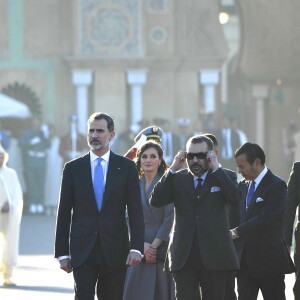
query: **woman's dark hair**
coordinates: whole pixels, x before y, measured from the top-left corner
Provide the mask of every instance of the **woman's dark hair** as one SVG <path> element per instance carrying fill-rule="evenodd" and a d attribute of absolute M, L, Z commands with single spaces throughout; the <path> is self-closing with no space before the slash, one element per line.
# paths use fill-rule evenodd
<path fill-rule="evenodd" d="M 138 172 L 140 178 L 143 176 L 144 172 L 142 168 L 141 167 L 141 157 L 144 152 L 148 149 L 150 148 L 154 148 L 158 153 L 158 156 L 161 161 L 160 165 L 158 167 L 158 173 L 162 175 L 165 171 L 166 171 L 167 167 L 166 163 L 163 157 L 163 152 L 162 148 L 159 143 L 156 142 L 152 140 L 148 140 L 150 141 L 146 141 L 139 150 L 138 152 L 135 160 Z"/>

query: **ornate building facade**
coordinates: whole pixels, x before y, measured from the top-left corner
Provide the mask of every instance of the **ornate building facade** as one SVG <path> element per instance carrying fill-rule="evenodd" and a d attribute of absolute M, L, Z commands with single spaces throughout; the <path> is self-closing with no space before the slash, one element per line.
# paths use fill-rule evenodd
<path fill-rule="evenodd" d="M 239 1 L 234 5 L 228 0 L 219 1 L 191 0 L 187 1 L 165 0 L 25 0 L 0 0 L 0 90 L 13 96 L 21 95 L 18 99 L 25 102 L 33 112 L 38 97 L 42 118 L 49 123 L 54 123 L 63 133 L 68 127 L 68 117 L 72 114 L 78 114 L 80 131 L 85 132 L 87 116 L 93 111 L 106 111 L 115 118 L 117 132 L 146 118 L 150 120 L 162 117 L 173 120 L 183 117 L 195 122 L 200 118 L 212 114 L 217 127 L 221 124 L 225 115 L 236 117 L 250 140 L 258 142 L 265 148 L 269 163 L 285 177 L 288 171 L 283 158 L 282 128 L 286 128 L 291 120 L 299 123 L 299 92 L 300 66 L 298 55 L 300 51 L 298 23 L 296 14 L 300 5 L 295 0 L 288 4 L 276 0 L 270 5 L 261 0 Z M 231 53 L 230 41 L 219 21 L 219 15 L 222 5 L 226 8 L 227 2 L 230 12 L 239 19 L 239 36 L 238 51 Z M 30 94 L 37 96 L 31 101 Z"/>

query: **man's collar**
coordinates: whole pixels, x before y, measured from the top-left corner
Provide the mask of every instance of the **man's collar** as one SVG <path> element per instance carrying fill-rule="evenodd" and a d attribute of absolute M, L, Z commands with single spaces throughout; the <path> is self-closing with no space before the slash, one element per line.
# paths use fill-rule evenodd
<path fill-rule="evenodd" d="M 204 182 L 207 176 L 208 172 L 209 171 L 206 172 L 200 176 L 197 176 L 193 175 L 194 181 L 198 179 L 199 178 L 201 178 L 203 182 Z"/>
<path fill-rule="evenodd" d="M 110 150 L 108 151 L 102 156 L 101 157 L 101 158 L 107 162 L 109 161 L 110 155 Z M 90 150 L 90 160 L 91 162 L 97 159 L 98 159 L 99 156 L 98 156 L 95 154 Z"/>

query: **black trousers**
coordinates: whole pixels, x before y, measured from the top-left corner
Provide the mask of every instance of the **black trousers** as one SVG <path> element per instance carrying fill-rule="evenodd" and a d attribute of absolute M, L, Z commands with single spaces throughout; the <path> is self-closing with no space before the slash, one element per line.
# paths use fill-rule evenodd
<path fill-rule="evenodd" d="M 96 288 L 97 298 L 103 300 L 122 300 L 124 284 L 126 273 L 126 267 L 119 269 L 113 269 L 108 266 L 104 261 L 101 248 L 100 242 L 101 241 L 97 240 L 92 252 L 83 265 L 73 270 L 73 275 L 75 283 L 75 300 L 94 300 L 95 292 Z"/>
<path fill-rule="evenodd" d="M 235 282 L 236 272 L 229 272 L 226 278 L 225 285 L 225 295 L 224 300 L 237 300 L 237 297 L 235 291 Z"/>
<path fill-rule="evenodd" d="M 186 263 L 182 269 L 178 271 L 173 272 L 173 277 L 175 282 L 176 300 L 201 300 L 201 294 L 202 296 L 202 300 L 223 300 L 225 293 L 225 282 L 228 272 L 226 271 L 210 270 L 205 267 L 203 263 L 199 254 L 199 248 L 195 242 L 192 247 L 191 251 Z"/>
<path fill-rule="evenodd" d="M 300 224 L 298 221 L 295 231 L 295 240 L 294 259 L 294 263 L 296 267 L 297 271 L 296 274 L 296 278 L 295 283 L 293 289 L 295 300 L 300 300 L 300 273 L 299 275 L 300 269 L 300 228 L 299 224 Z"/>
<path fill-rule="evenodd" d="M 238 294 L 238 300 L 256 300 L 258 295 L 259 290 L 261 290 L 264 300 L 286 300 L 285 293 L 285 283 L 284 278 L 285 278 L 284 274 L 276 276 L 259 278 L 255 278 L 250 275 L 244 257 L 242 257 L 241 265 L 241 269 L 238 274 L 237 278 Z"/>

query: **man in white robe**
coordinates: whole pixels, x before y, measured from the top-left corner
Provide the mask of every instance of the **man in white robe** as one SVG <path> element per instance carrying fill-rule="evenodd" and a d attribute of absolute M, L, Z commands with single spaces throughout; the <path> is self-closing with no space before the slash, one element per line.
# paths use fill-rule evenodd
<path fill-rule="evenodd" d="M 0 143 L 0 276 L 2 276 L 4 286 L 15 285 L 12 280 L 13 272 L 14 267 L 17 265 L 17 261 L 19 249 L 19 238 L 21 218 L 23 206 L 23 196 L 21 186 L 17 175 L 14 169 L 9 168 L 6 164 L 8 160 L 8 155 Z"/>

